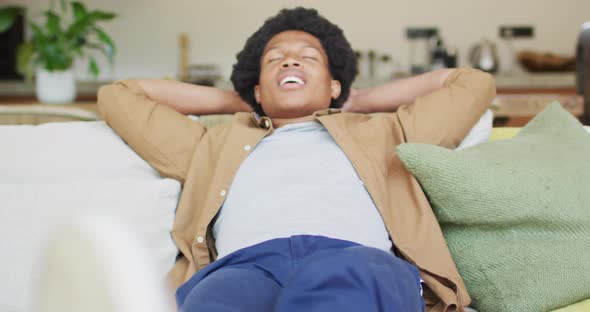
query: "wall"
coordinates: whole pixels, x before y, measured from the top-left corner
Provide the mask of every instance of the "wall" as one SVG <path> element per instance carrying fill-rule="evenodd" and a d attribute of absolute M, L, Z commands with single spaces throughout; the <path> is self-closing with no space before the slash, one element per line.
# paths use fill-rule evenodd
<path fill-rule="evenodd" d="M 113 36 L 118 46 L 116 65 L 111 71 L 105 66 L 100 79 L 116 79 L 126 77 L 153 77 L 176 76 L 178 71 L 178 33 L 187 32 L 191 41 L 190 54 L 191 63 L 216 63 L 220 65 L 225 77 L 229 76 L 236 52 L 242 47 L 247 37 L 260 26 L 266 18 L 276 13 L 280 8 L 300 5 L 317 8 L 322 14 L 343 28 L 354 49 L 374 49 L 382 53 L 391 54 L 401 69 L 408 67 L 409 49 L 403 30 L 408 26 L 437 26 L 446 44 L 458 48 L 461 65 L 466 65 L 466 59 L 470 46 L 485 37 L 497 42 L 501 58 L 501 67 L 506 69 L 509 58 L 509 50 L 505 42 L 498 38 L 498 26 L 504 24 L 527 24 L 535 26 L 535 38 L 515 40 L 513 44 L 516 49 L 531 48 L 537 50 L 573 55 L 578 32 L 582 22 L 590 20 L 590 0 L 524 0 L 516 1 L 506 0 L 488 1 L 458 0 L 436 1 L 416 0 L 412 1 L 386 0 L 347 1 L 343 0 L 199 0 L 195 1 L 183 0 L 84 0 L 86 6 L 118 12 L 119 18 L 103 26 Z M 38 12 L 47 6 L 49 0 L 0 0 L 3 3 L 18 3 L 28 5 L 31 12 Z M 88 79 L 84 64 L 78 64 L 78 74 L 81 79 Z"/>

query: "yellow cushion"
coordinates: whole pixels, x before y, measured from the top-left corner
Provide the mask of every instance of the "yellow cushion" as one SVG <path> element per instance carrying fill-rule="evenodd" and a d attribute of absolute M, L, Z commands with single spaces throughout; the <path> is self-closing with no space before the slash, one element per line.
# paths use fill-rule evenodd
<path fill-rule="evenodd" d="M 493 128 L 489 139 L 491 141 L 501 140 L 505 139 L 509 139 L 513 137 L 519 132 L 521 128 L 517 127 L 500 127 L 498 128 Z"/>
<path fill-rule="evenodd" d="M 575 304 L 571 305 L 552 311 L 553 312 L 590 312 L 590 299 L 584 301 L 582 301 Z"/>
<path fill-rule="evenodd" d="M 496 127 L 498 128 L 493 128 L 490 136 L 489 141 L 493 141 L 500 140 L 509 139 L 513 137 L 519 132 L 521 128 L 519 127 Z M 585 126 L 586 130 L 590 133 L 590 126 Z"/>

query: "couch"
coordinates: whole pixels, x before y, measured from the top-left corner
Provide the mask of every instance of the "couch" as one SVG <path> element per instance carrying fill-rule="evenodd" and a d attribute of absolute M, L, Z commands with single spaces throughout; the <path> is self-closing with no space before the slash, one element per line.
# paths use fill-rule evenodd
<path fill-rule="evenodd" d="M 174 311 L 165 287 L 164 275 L 174 262 L 177 252 L 169 233 L 181 189 L 177 181 L 163 178 L 137 155 L 97 116 L 78 111 L 68 111 L 61 108 L 19 111 L 0 108 L 0 140 L 5 147 L 0 154 L 0 234 L 2 238 L 0 310 L 8 312 L 25 311 Z M 490 136 L 491 114 L 487 114 L 461 145 L 467 148 Z M 211 125 L 229 120 L 229 116 L 208 116 L 201 118 L 201 122 Z M 588 303 L 583 303 L 559 311 L 583 311 L 588 308 Z M 514 134 L 504 131 L 494 132 L 508 137 Z"/>

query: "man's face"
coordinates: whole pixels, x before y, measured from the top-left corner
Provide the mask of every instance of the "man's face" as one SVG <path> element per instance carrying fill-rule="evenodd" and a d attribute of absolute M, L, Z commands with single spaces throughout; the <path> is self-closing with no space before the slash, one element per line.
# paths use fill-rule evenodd
<path fill-rule="evenodd" d="M 276 35 L 267 43 L 260 61 L 261 70 L 259 84 L 255 86 L 255 100 L 260 103 L 266 115 L 272 118 L 295 118 L 310 115 L 317 110 L 329 108 L 331 99 L 336 99 L 340 94 L 340 81 L 333 80 L 329 70 L 328 58 L 319 40 L 315 37 L 305 32 L 299 31 L 285 31 Z"/>

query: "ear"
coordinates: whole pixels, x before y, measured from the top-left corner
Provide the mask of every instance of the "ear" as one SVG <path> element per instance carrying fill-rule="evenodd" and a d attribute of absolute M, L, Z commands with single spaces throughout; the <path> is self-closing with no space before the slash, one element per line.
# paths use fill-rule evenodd
<path fill-rule="evenodd" d="M 337 80 L 331 80 L 331 96 L 333 99 L 337 99 L 340 96 L 341 92 L 341 85 L 339 81 Z"/>
<path fill-rule="evenodd" d="M 258 85 L 256 85 L 254 90 L 254 94 L 256 102 L 259 104 L 260 104 L 260 86 Z"/>

